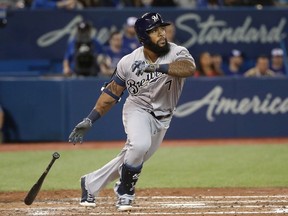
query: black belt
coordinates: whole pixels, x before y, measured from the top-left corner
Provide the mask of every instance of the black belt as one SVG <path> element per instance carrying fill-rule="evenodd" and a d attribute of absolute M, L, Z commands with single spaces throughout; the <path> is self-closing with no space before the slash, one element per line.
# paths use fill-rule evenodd
<path fill-rule="evenodd" d="M 154 112 L 150 111 L 148 111 L 152 116 L 158 120 L 161 120 L 167 118 L 171 116 L 171 114 L 159 116 L 156 116 Z"/>

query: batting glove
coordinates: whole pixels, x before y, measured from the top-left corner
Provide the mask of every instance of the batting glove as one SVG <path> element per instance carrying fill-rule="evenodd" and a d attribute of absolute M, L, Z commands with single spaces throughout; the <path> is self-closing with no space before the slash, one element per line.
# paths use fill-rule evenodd
<path fill-rule="evenodd" d="M 71 142 L 75 145 L 78 141 L 81 144 L 83 142 L 83 138 L 86 132 L 92 127 L 92 123 L 90 119 L 89 118 L 85 118 L 84 120 L 75 126 L 75 127 L 69 136 L 69 142 Z"/>
<path fill-rule="evenodd" d="M 156 72 L 156 71 L 159 67 L 159 65 L 157 64 L 150 64 L 145 61 L 139 60 L 138 60 L 134 62 L 132 66 L 132 72 L 135 72 L 136 75 L 139 76 L 143 75 L 143 73 L 151 73 Z"/>

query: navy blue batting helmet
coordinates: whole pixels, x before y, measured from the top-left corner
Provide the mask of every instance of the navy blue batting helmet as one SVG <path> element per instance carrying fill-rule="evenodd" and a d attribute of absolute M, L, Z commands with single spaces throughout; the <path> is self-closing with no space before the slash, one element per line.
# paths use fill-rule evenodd
<path fill-rule="evenodd" d="M 163 21 L 161 15 L 158 13 L 145 13 L 142 17 L 137 19 L 134 26 L 138 38 L 141 43 L 148 43 L 150 40 L 150 38 L 147 32 L 153 29 L 154 28 L 161 26 L 167 26 L 171 24 Z"/>

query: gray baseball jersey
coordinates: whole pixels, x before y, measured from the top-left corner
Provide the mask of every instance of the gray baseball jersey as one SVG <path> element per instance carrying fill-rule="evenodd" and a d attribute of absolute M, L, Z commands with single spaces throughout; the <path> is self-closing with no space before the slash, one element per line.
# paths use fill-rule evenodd
<path fill-rule="evenodd" d="M 156 116 L 162 116 L 172 114 L 179 99 L 185 79 L 186 78 L 174 77 L 159 72 L 151 73 L 143 73 L 143 75 L 138 77 L 132 70 L 131 67 L 135 61 L 140 60 L 146 60 L 143 50 L 145 48 L 141 47 L 134 51 L 130 54 L 121 59 L 117 66 L 117 71 L 116 76 L 126 85 L 129 96 L 126 101 L 132 101 L 140 107 L 154 112 Z M 170 52 L 166 55 L 157 59 L 156 64 L 168 64 L 172 62 L 185 59 L 195 63 L 193 58 L 185 47 L 179 46 L 173 43 L 170 43 Z"/>
<path fill-rule="evenodd" d="M 117 71 L 113 81 L 122 86 L 126 86 L 129 94 L 123 108 L 123 122 L 127 138 L 125 146 L 120 154 L 100 169 L 86 175 L 86 187 L 90 194 L 97 196 L 100 190 L 106 186 L 110 182 L 120 177 L 121 164 L 127 164 L 131 167 L 138 167 L 151 157 L 158 148 L 162 142 L 170 123 L 172 115 L 181 93 L 185 78 L 175 77 L 157 72 L 153 73 L 144 73 L 138 77 L 132 70 L 132 66 L 135 61 L 142 61 L 146 60 L 142 46 L 120 60 L 117 66 Z M 158 58 L 155 63 L 160 64 L 168 64 L 175 61 L 182 60 L 187 60 L 194 63 L 194 60 L 186 48 L 170 42 L 170 51 L 167 55 Z M 170 116 L 159 120 L 155 116 L 166 116 Z M 152 111 L 155 115 L 151 115 Z"/>

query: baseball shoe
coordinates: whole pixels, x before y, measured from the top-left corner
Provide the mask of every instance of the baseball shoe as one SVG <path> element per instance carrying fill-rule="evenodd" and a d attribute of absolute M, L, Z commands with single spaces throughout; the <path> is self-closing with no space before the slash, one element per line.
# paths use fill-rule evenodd
<path fill-rule="evenodd" d="M 133 195 L 130 195 L 126 194 L 120 195 L 117 191 L 119 187 L 120 183 L 121 182 L 116 182 L 115 186 L 114 187 L 114 191 L 117 197 L 116 207 L 118 211 L 128 211 L 132 210 L 132 203 L 135 197 L 134 193 Z"/>
<path fill-rule="evenodd" d="M 95 201 L 95 197 L 91 194 L 90 194 L 86 188 L 85 183 L 86 177 L 82 177 L 81 179 L 81 183 L 82 195 L 80 203 L 81 206 L 90 207 L 95 207 L 96 205 Z"/>
<path fill-rule="evenodd" d="M 134 195 L 131 195 L 126 194 L 122 195 L 118 195 L 118 199 L 116 205 L 117 210 L 120 211 L 128 211 L 132 210 L 132 203 L 134 199 Z"/>

